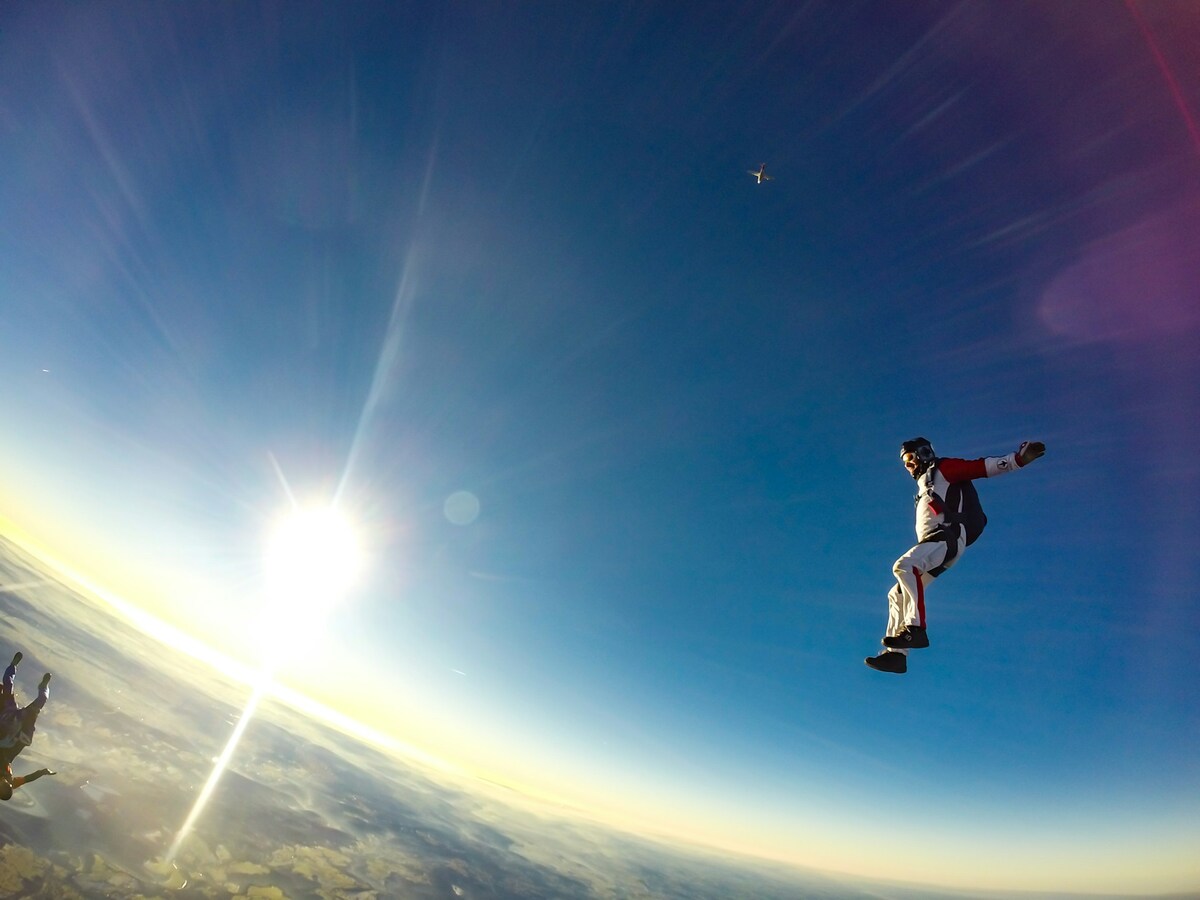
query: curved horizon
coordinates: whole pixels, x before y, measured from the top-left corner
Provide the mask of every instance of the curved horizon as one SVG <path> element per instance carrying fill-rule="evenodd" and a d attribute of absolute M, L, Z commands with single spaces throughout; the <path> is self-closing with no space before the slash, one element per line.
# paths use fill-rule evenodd
<path fill-rule="evenodd" d="M 271 522 L 293 504 L 335 505 L 361 543 L 367 565 L 346 599 L 328 611 L 287 607 L 292 659 L 277 674 L 290 690 L 410 751 L 620 826 L 860 877 L 983 890 L 1186 892 L 1200 888 L 1196 714 L 1186 636 L 1198 629 L 1197 502 L 1200 163 L 1194 141 L 1200 16 L 1188 2 L 1116 0 L 1089 10 L 956 4 L 708 8 L 364 3 L 346 7 L 43 5 L 5 10 L 0 37 L 0 197 L 9 227 L 0 247 L 1 511 L 16 532 L 144 622 L 164 622 L 176 646 L 255 668 L 263 656 L 263 553 Z M 999 456 L 1041 439 L 1047 456 L 1008 478 L 977 483 L 990 524 L 960 562 L 928 589 L 929 648 L 913 652 L 902 679 L 865 668 L 885 626 L 892 562 L 913 543 L 912 482 L 896 457 L 901 442 L 919 433 L 952 457 Z"/>

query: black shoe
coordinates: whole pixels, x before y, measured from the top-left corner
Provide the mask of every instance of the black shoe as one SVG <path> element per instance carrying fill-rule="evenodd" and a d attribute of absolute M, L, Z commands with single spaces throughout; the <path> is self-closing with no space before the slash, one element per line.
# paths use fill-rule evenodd
<path fill-rule="evenodd" d="M 46 690 L 51 679 L 51 673 L 45 673 L 41 681 L 39 686 L 42 691 Z"/>
<path fill-rule="evenodd" d="M 15 654 L 10 664 L 10 668 L 15 668 L 19 664 L 23 657 L 22 653 L 18 651 Z"/>
<path fill-rule="evenodd" d="M 884 637 L 883 644 L 887 647 L 897 649 L 915 649 L 926 648 L 930 646 L 925 627 L 913 626 L 904 626 L 897 635 Z"/>
<path fill-rule="evenodd" d="M 906 656 L 902 653 L 887 651 L 878 656 L 865 658 L 865 662 L 868 667 L 879 671 L 897 674 L 904 674 L 907 670 Z"/>

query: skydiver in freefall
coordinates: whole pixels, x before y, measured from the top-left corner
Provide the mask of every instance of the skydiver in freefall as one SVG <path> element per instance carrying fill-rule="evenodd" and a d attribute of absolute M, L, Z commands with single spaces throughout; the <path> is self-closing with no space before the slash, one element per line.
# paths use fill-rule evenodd
<path fill-rule="evenodd" d="M 773 180 L 773 176 L 766 173 L 765 167 L 765 163 L 762 163 L 758 171 L 752 170 L 748 170 L 748 174 L 756 178 L 756 183 L 761 184 L 766 181 Z"/>
<path fill-rule="evenodd" d="M 974 479 L 1004 475 L 1023 467 L 1044 455 L 1046 446 L 1041 442 L 1023 442 L 1016 451 L 1005 456 L 974 459 L 938 458 L 929 440 L 919 437 L 902 443 L 900 453 L 902 462 L 919 487 L 915 498 L 917 544 L 894 563 L 893 572 L 897 581 L 888 594 L 889 616 L 882 654 L 864 660 L 868 666 L 879 671 L 903 675 L 907 670 L 908 650 L 929 647 L 925 611 L 925 590 L 929 583 L 958 561 L 965 549 L 979 537 L 987 521 L 972 483 Z"/>
<path fill-rule="evenodd" d="M 23 655 L 17 651 L 5 671 L 0 696 L 0 765 L 4 766 L 0 772 L 0 801 L 10 800 L 14 790 L 43 776 L 57 774 L 53 770 L 43 768 L 24 776 L 14 776 L 11 763 L 21 751 L 32 742 L 37 717 L 48 698 L 48 687 L 51 677 L 50 673 L 45 673 L 40 683 L 37 697 L 23 708 L 18 706 L 13 689 L 16 667 Z"/>

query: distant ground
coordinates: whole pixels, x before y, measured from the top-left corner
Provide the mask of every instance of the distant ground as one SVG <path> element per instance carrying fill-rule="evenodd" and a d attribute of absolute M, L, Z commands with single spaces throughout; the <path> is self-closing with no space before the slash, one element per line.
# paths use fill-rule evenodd
<path fill-rule="evenodd" d="M 437 898 L 732 897 L 856 896 L 838 888 L 796 881 L 678 854 L 579 824 L 543 821 L 449 785 L 274 703 L 259 710 L 199 825 L 180 851 L 177 874 L 157 863 L 170 845 L 241 711 L 249 690 L 222 679 L 128 626 L 65 584 L 9 543 L 0 544 L 0 656 L 22 649 L 16 690 L 29 698 L 43 670 L 54 672 L 50 701 L 40 719 L 35 742 L 13 765 L 18 775 L 46 764 L 60 773 L 20 789 L 0 814 L 0 896 L 357 897 Z"/>
<path fill-rule="evenodd" d="M 54 672 L 50 700 L 40 719 L 34 743 L 13 764 L 18 775 L 46 765 L 59 773 L 22 788 L 0 810 L 0 897 L 381 898 L 496 900 L 572 900 L 576 898 L 657 898 L 703 900 L 953 896 L 928 889 L 852 885 L 833 878 L 657 844 L 571 820 L 537 817 L 386 755 L 277 703 L 261 707 L 202 817 L 172 867 L 161 862 L 239 716 L 249 692 L 140 633 L 57 578 L 14 545 L 0 539 L 0 662 L 18 648 L 25 654 L 17 675 L 18 699 L 30 698 L 43 671 Z"/>

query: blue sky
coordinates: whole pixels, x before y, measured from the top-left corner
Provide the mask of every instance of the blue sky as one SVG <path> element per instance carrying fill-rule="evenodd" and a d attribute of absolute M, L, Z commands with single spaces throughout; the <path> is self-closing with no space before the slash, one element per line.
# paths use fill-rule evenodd
<path fill-rule="evenodd" d="M 457 764 L 617 821 L 848 872 L 963 885 L 1080 890 L 1195 889 L 1198 718 L 1188 635 L 1196 632 L 1200 281 L 1199 13 L 1190 2 L 1105 2 L 1088 6 L 963 3 L 666 4 L 55 5 L 12 7 L 0 14 L 0 240 L 1 513 L 61 560 L 190 634 L 250 661 L 269 638 L 255 611 L 263 532 L 288 499 L 340 500 L 370 551 L 366 574 L 282 676 L 326 702 Z M 891 562 L 912 543 L 911 483 L 897 459 L 899 442 L 922 433 L 946 456 L 1004 454 L 1029 437 L 1048 443 L 1045 460 L 980 492 L 991 521 L 987 535 L 928 597 L 931 640 L 902 680 L 866 670 L 885 621 Z M 445 503 L 461 491 L 478 500 L 478 516 L 457 517 Z M 765 162 L 776 179 L 759 186 L 745 173 Z"/>

